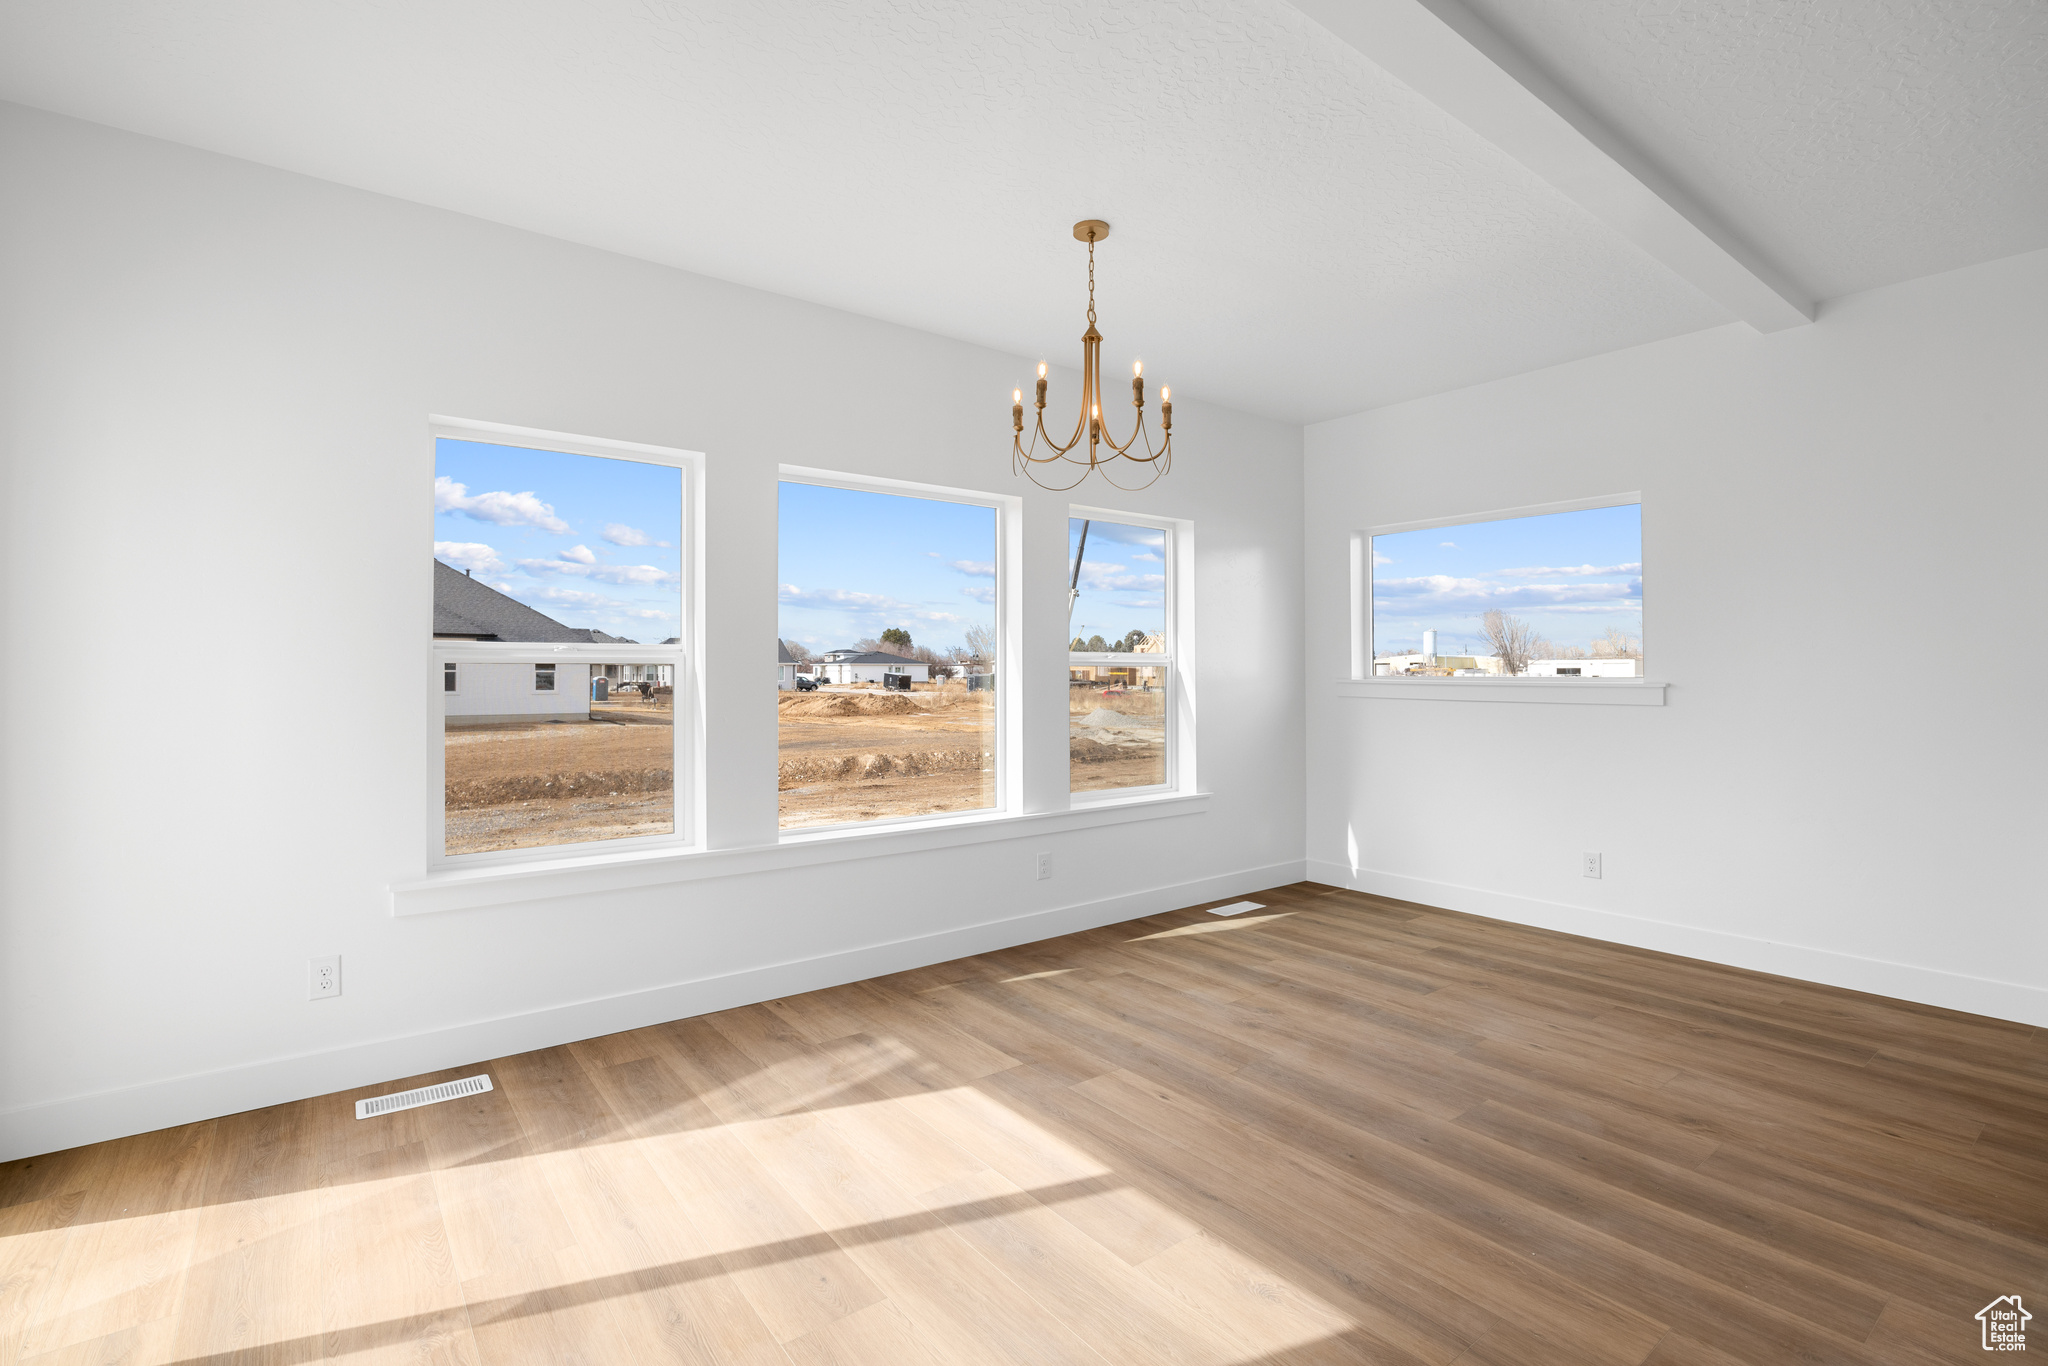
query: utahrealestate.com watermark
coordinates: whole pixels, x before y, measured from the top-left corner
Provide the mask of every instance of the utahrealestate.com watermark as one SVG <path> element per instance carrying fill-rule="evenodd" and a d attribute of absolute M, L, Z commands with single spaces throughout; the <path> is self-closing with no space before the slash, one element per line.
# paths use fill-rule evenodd
<path fill-rule="evenodd" d="M 2026 1326 L 2032 1315 L 2025 1310 L 2018 1295 L 2006 1295 L 1995 1300 L 1974 1316 L 1982 1324 L 1982 1346 L 1985 1351 L 2026 1351 Z"/>

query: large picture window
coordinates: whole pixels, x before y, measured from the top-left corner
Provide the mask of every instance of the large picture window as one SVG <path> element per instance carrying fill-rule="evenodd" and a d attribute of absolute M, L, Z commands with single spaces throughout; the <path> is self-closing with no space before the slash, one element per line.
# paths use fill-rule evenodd
<path fill-rule="evenodd" d="M 1641 505 L 1633 496 L 1600 505 L 1377 529 L 1369 535 L 1369 675 L 1380 676 L 1624 679 L 1644 677 Z"/>
<path fill-rule="evenodd" d="M 1176 713 L 1173 623 L 1175 535 L 1169 527 L 1085 515 L 1077 511 L 1069 526 L 1069 789 L 1074 793 L 1128 793 L 1171 787 L 1175 780 L 1174 746 Z"/>
<path fill-rule="evenodd" d="M 785 479 L 779 490 L 779 824 L 784 831 L 994 809 L 998 806 L 1000 519 L 996 504 L 862 487 L 859 481 L 825 482 Z"/>
<path fill-rule="evenodd" d="M 677 692 L 682 656 L 684 479 L 677 464 L 582 451 L 440 434 L 435 441 L 433 665 L 440 708 L 438 846 L 441 858 L 468 858 L 597 843 L 675 841 L 684 833 L 678 809 Z"/>

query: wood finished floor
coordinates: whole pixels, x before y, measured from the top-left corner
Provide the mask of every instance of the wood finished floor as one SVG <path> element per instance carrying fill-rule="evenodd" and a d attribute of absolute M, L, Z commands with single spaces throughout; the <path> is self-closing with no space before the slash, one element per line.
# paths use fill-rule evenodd
<path fill-rule="evenodd" d="M 0 1363 L 789 1363 L 1570 1363 L 1942 1363 L 1981 1359 L 1975 1311 L 2007 1292 L 2048 1307 L 2048 1032 L 1302 884 L 1258 895 L 1268 909 L 1225 920 L 1191 909 L 915 972 L 489 1062 L 493 1093 L 370 1121 L 352 1119 L 355 1098 L 479 1071 L 477 1065 L 0 1166 Z"/>

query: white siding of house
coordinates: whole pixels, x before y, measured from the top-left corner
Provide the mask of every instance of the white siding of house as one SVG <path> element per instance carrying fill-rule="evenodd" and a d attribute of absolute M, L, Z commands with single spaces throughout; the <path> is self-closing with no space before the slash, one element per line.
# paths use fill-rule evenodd
<path fill-rule="evenodd" d="M 899 665 L 857 665 L 834 663 L 823 666 L 825 679 L 840 684 L 863 682 L 881 683 L 885 673 L 908 673 L 914 681 L 929 681 L 929 667 L 923 664 L 906 661 Z"/>
<path fill-rule="evenodd" d="M 483 724 L 527 718 L 553 719 L 588 715 L 592 665 L 557 663 L 555 691 L 535 691 L 533 663 L 462 662 L 458 665 L 458 692 L 444 694 L 445 716 L 457 724 Z"/>

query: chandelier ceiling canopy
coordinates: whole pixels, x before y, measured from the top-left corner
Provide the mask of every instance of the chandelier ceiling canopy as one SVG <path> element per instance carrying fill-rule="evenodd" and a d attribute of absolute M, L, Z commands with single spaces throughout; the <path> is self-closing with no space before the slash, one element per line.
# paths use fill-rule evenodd
<path fill-rule="evenodd" d="M 1120 443 L 1109 433 L 1103 411 L 1099 353 L 1102 337 L 1096 326 L 1094 246 L 1109 235 L 1108 223 L 1090 219 L 1074 224 L 1073 236 L 1088 245 L 1088 328 L 1083 335 L 1082 394 L 1076 427 L 1063 444 L 1046 432 L 1047 366 L 1040 362 L 1036 384 L 1036 424 L 1029 447 L 1023 442 L 1024 416 L 1022 388 L 1013 391 L 1013 470 L 1056 492 L 1076 487 L 1093 471 L 1118 488 L 1133 490 L 1148 487 L 1171 468 L 1171 387 L 1162 388 L 1160 411 L 1162 441 L 1155 451 L 1146 423 L 1142 361 L 1134 361 L 1131 388 L 1134 423 L 1130 436 Z M 1139 470 L 1142 482 L 1121 485 L 1111 472 L 1121 460 Z M 1072 473 L 1059 465 L 1079 467 L 1068 483 L 1048 482 Z"/>

